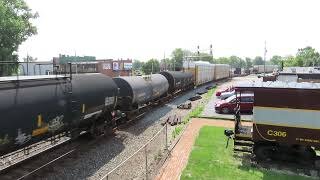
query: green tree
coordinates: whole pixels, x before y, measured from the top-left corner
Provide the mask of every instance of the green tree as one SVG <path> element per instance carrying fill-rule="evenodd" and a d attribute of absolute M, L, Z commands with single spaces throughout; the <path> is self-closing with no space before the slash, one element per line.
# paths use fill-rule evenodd
<path fill-rule="evenodd" d="M 172 56 L 170 65 L 172 69 L 172 70 L 176 70 L 178 71 L 182 69 L 183 67 L 183 61 L 185 56 L 189 56 L 193 54 L 193 53 L 189 52 L 191 51 L 180 49 L 182 48 L 177 48 L 172 52 L 171 56 L 171 58 Z"/>
<path fill-rule="evenodd" d="M 138 60 L 134 60 L 132 66 L 134 70 L 140 70 L 142 67 L 144 63 Z"/>
<path fill-rule="evenodd" d="M 181 70 L 183 65 L 183 61 L 184 55 L 183 50 L 180 48 L 176 48 L 172 53 L 172 65 L 175 71 L 176 70 Z"/>
<path fill-rule="evenodd" d="M 156 59 L 150 59 L 150 60 L 143 64 L 142 67 L 142 71 L 146 74 L 156 73 L 160 72 L 160 65 L 158 60 Z"/>
<path fill-rule="evenodd" d="M 211 55 L 207 53 L 200 53 L 200 57 L 199 60 L 204 61 L 206 61 L 212 63 L 214 62 L 213 59 L 212 55 Z"/>
<path fill-rule="evenodd" d="M 252 59 L 248 57 L 246 57 L 245 60 L 245 68 L 248 69 L 252 67 L 253 63 L 252 64 Z"/>
<path fill-rule="evenodd" d="M 230 59 L 226 57 L 219 57 L 219 58 L 214 60 L 215 63 L 218 64 L 230 64 Z"/>
<path fill-rule="evenodd" d="M 281 56 L 275 55 L 270 59 L 271 64 L 280 66 L 280 62 L 281 62 L 283 58 Z"/>
<path fill-rule="evenodd" d="M 229 59 L 230 62 L 229 63 L 231 67 L 236 68 L 241 68 L 245 67 L 245 61 L 240 58 L 241 57 L 234 56 L 230 56 Z"/>
<path fill-rule="evenodd" d="M 262 57 L 260 56 L 256 56 L 253 61 L 253 65 L 263 65 L 264 63 L 264 61 Z"/>
<path fill-rule="evenodd" d="M 320 65 L 320 56 L 318 52 L 313 48 L 309 46 L 307 46 L 307 47 L 299 49 L 296 55 L 296 60 L 298 64 L 298 66 L 316 66 Z"/>
<path fill-rule="evenodd" d="M 32 13 L 30 8 L 27 5 L 24 0 L 0 0 L 0 61 L 8 61 L 17 62 L 18 58 L 17 51 L 20 44 L 25 41 L 29 37 L 36 34 L 37 30 L 35 26 L 30 21 L 38 17 L 38 13 Z M 1 65 L 0 68 L 0 76 L 9 75 L 17 72 L 17 66 Z"/>
<path fill-rule="evenodd" d="M 285 67 L 289 67 L 298 66 L 298 63 L 295 57 L 293 56 L 287 56 L 283 58 L 284 64 Z"/>
<path fill-rule="evenodd" d="M 22 59 L 24 60 L 22 61 L 27 62 L 33 62 L 37 61 L 37 58 L 35 58 L 29 55 L 28 55 Z"/>

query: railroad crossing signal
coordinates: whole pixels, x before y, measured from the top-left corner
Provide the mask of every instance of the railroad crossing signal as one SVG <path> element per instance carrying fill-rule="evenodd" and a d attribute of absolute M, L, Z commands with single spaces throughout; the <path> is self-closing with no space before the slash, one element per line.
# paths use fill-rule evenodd
<path fill-rule="evenodd" d="M 197 53 L 199 57 L 200 55 L 199 44 L 197 47 Z"/>

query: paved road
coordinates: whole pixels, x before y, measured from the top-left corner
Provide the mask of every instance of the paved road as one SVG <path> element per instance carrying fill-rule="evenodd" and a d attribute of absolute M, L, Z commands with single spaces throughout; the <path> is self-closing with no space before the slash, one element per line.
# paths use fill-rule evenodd
<path fill-rule="evenodd" d="M 233 119 L 235 115 L 231 114 L 220 114 L 215 112 L 214 105 L 217 100 L 216 96 L 214 94 L 206 106 L 201 116 L 206 117 L 210 117 L 228 119 Z M 248 75 L 250 76 L 240 77 L 236 77 L 218 86 L 218 90 L 227 88 L 227 87 L 239 82 L 246 81 L 253 81 L 251 80 L 257 81 L 261 81 L 261 79 L 258 79 L 256 75 Z M 252 115 L 250 114 L 242 114 L 241 118 L 244 119 L 248 120 L 252 120 Z"/>

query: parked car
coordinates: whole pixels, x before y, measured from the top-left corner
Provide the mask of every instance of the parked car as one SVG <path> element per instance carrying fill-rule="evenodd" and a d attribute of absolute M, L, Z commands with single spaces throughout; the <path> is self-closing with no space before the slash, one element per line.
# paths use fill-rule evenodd
<path fill-rule="evenodd" d="M 236 105 L 236 95 L 233 95 L 228 98 L 224 100 L 220 100 L 216 102 L 215 106 L 215 110 L 217 113 L 221 113 L 226 114 L 234 112 Z M 240 98 L 240 110 L 243 112 L 252 112 L 253 108 L 254 96 L 253 94 L 241 94 L 241 98 L 239 97 L 237 97 L 238 98 Z"/>
<path fill-rule="evenodd" d="M 218 90 L 216 93 L 216 97 L 217 95 L 218 97 L 224 92 L 229 92 L 234 90 L 234 88 L 235 87 L 231 86 L 227 88 L 222 90 Z"/>
<path fill-rule="evenodd" d="M 219 99 L 224 100 L 230 97 L 231 96 L 235 95 L 235 90 L 232 91 L 220 93 L 222 94 L 219 96 L 218 97 Z"/>

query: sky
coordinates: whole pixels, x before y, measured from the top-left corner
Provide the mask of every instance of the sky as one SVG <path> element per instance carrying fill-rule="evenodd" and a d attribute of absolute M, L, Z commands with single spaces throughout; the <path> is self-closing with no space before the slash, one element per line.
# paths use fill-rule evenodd
<path fill-rule="evenodd" d="M 145 61 L 151 58 L 161 59 L 165 56 L 170 57 L 172 50 L 176 48 L 181 48 L 195 51 L 198 44 L 202 52 L 208 52 L 209 46 L 213 44 L 213 55 L 216 57 L 236 55 L 240 57 L 264 56 L 264 41 L 267 45 L 267 60 L 274 55 L 284 56 L 296 53 L 298 48 L 311 46 L 320 51 L 320 25 L 319 21 L 320 13 L 318 9 L 320 1 L 314 0 L 53 0 L 25 0 L 33 12 L 38 12 L 40 16 L 32 22 L 38 27 L 38 34 L 31 37 L 19 47 L 19 53 L 20 59 L 28 54 L 42 61 L 48 61 L 60 54 L 75 55 L 88 55 L 95 56 L 99 59 L 108 58 L 131 58 Z"/>

